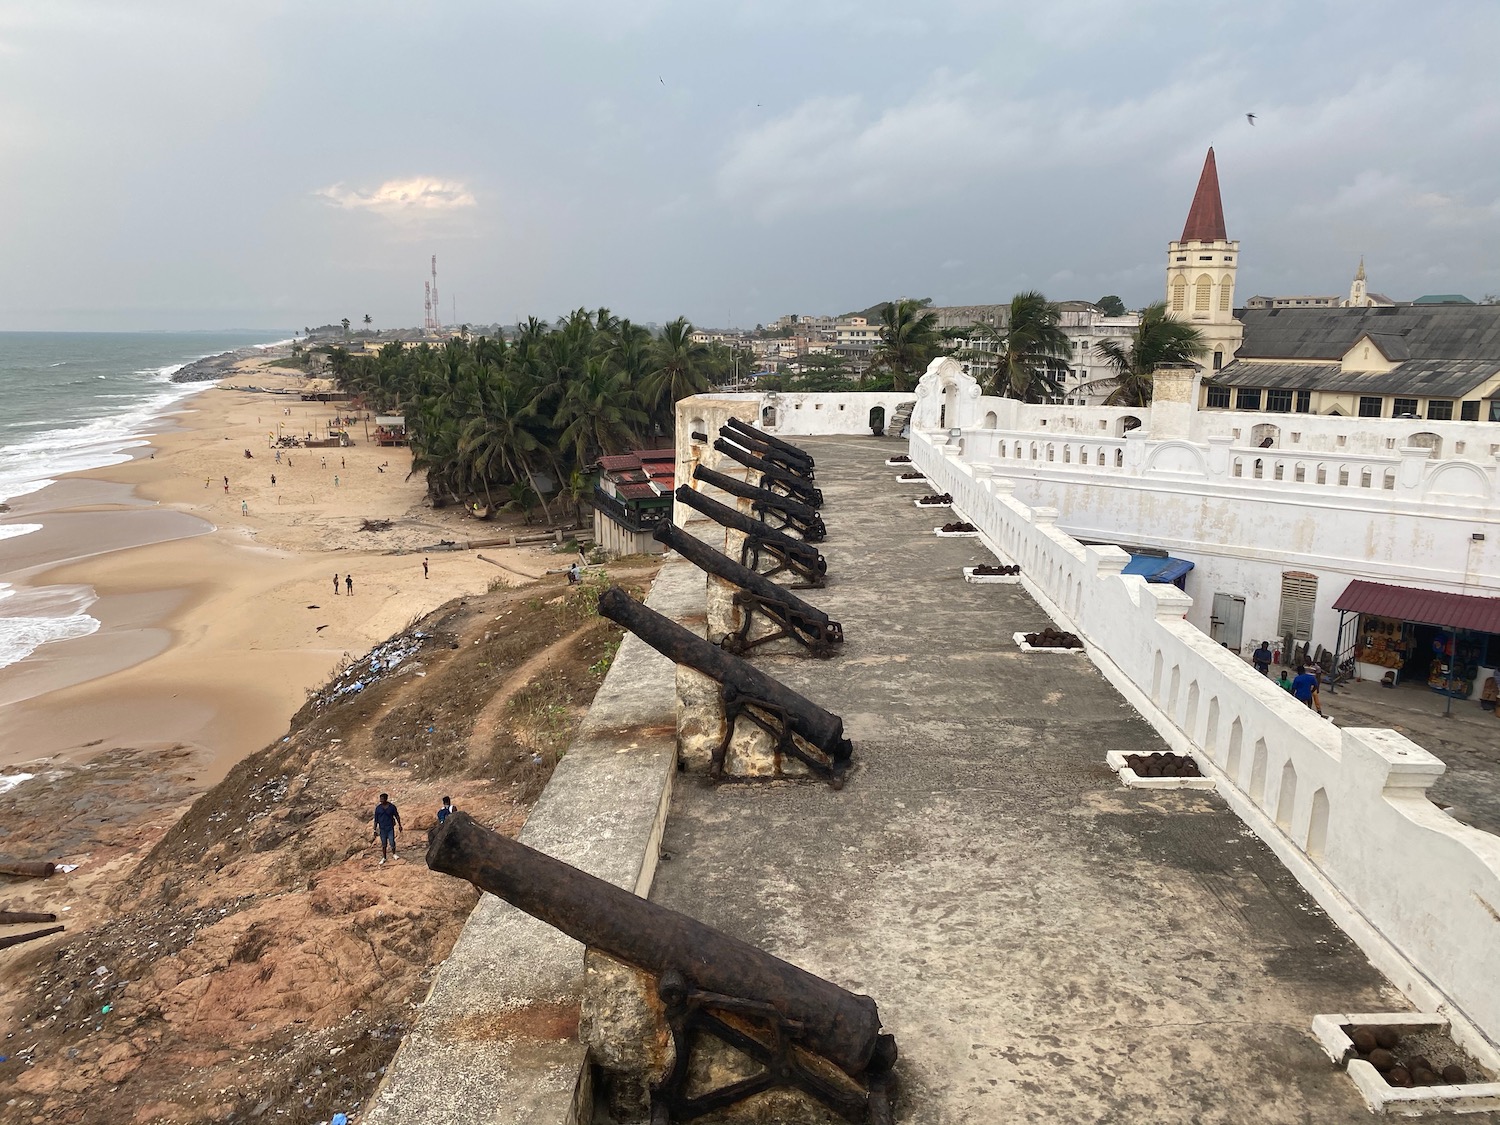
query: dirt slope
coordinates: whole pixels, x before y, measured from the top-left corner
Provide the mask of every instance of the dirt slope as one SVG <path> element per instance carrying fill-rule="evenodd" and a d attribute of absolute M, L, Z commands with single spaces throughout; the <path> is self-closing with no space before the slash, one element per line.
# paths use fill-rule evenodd
<path fill-rule="evenodd" d="M 0 835 L 0 852 L 24 856 L 86 856 L 77 873 L 23 886 L 0 877 L 0 901 L 35 909 L 68 898 L 67 880 L 94 878 L 93 908 L 67 917 L 68 935 L 0 952 L 0 1118 L 7 1122 L 86 1123 L 237 1121 L 315 1123 L 358 1108 L 372 1090 L 477 897 L 471 886 L 427 871 L 420 855 L 442 795 L 499 830 L 515 834 L 571 737 L 618 646 L 618 629 L 591 614 L 599 583 L 574 590 L 549 580 L 447 605 L 346 668 L 297 714 L 287 737 L 248 759 L 179 815 L 192 764 L 170 750 L 149 751 L 72 775 L 28 782 L 0 797 L 0 824 L 22 826 Z M 371 842 L 370 813 L 380 791 L 390 791 L 405 820 L 401 859 L 382 866 Z M 649 570 L 626 574 L 628 581 L 648 580 Z"/>

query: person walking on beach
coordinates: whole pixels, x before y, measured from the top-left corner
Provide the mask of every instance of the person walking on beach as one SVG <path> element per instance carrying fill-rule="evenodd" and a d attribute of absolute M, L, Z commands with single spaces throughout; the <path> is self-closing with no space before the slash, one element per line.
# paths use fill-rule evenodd
<path fill-rule="evenodd" d="M 428 579 L 429 575 L 429 563 L 427 558 L 424 558 L 422 564 L 424 580 Z"/>
<path fill-rule="evenodd" d="M 276 483 L 276 476 L 273 472 L 270 476 L 270 482 L 274 487 Z"/>
<path fill-rule="evenodd" d="M 444 796 L 442 799 L 442 805 L 437 813 L 437 820 L 439 825 L 443 824 L 446 820 L 455 810 L 453 805 L 451 796 Z"/>
<path fill-rule="evenodd" d="M 211 478 L 205 478 L 205 489 L 209 489 L 211 482 Z"/>
<path fill-rule="evenodd" d="M 335 488 L 339 488 L 339 477 L 336 473 L 333 478 L 333 481 Z"/>
<path fill-rule="evenodd" d="M 388 848 L 392 859 L 396 856 L 395 834 L 398 830 L 405 834 L 397 806 L 389 800 L 389 793 L 381 793 L 373 815 L 374 832 L 371 840 L 378 838 L 381 845 L 381 865 L 386 862 Z"/>
<path fill-rule="evenodd" d="M 352 575 L 346 573 L 345 580 L 345 586 L 347 595 L 352 597 L 353 587 Z"/>
<path fill-rule="evenodd" d="M 336 572 L 333 577 L 333 591 L 337 597 L 339 593 L 339 588 L 340 582 L 338 573 Z"/>
<path fill-rule="evenodd" d="M 242 499 L 242 516 L 248 516 L 248 505 L 247 501 Z"/>
<path fill-rule="evenodd" d="M 340 461 L 341 469 L 346 469 L 346 463 L 345 458 L 341 456 Z"/>

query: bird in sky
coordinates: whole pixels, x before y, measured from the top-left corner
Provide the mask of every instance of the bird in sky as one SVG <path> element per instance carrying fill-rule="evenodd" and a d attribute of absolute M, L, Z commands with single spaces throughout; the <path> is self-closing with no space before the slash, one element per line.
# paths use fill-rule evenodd
<path fill-rule="evenodd" d="M 664 84 L 664 80 L 665 79 L 660 76 L 659 77 L 659 81 L 663 86 Z"/>
<path fill-rule="evenodd" d="M 1245 115 L 1250 125 L 1254 126 L 1255 124 L 1257 114 L 1252 113 L 1248 113 Z"/>

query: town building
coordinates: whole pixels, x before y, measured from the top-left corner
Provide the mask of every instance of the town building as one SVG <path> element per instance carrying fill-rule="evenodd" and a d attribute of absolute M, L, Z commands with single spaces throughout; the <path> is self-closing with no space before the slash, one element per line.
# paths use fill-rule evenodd
<path fill-rule="evenodd" d="M 675 459 L 674 449 L 637 451 L 601 457 L 596 466 L 598 477 L 590 501 L 594 509 L 594 537 L 596 545 L 612 556 L 646 553 L 661 553 L 663 547 L 652 537 L 656 526 L 672 517 Z"/>

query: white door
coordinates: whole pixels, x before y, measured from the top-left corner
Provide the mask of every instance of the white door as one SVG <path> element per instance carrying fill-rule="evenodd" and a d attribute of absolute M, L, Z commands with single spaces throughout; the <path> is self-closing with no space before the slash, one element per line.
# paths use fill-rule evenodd
<path fill-rule="evenodd" d="M 1224 593 L 1215 593 L 1210 624 L 1210 634 L 1212 639 L 1227 646 L 1232 650 L 1238 652 L 1241 646 L 1245 603 L 1245 597 Z"/>

